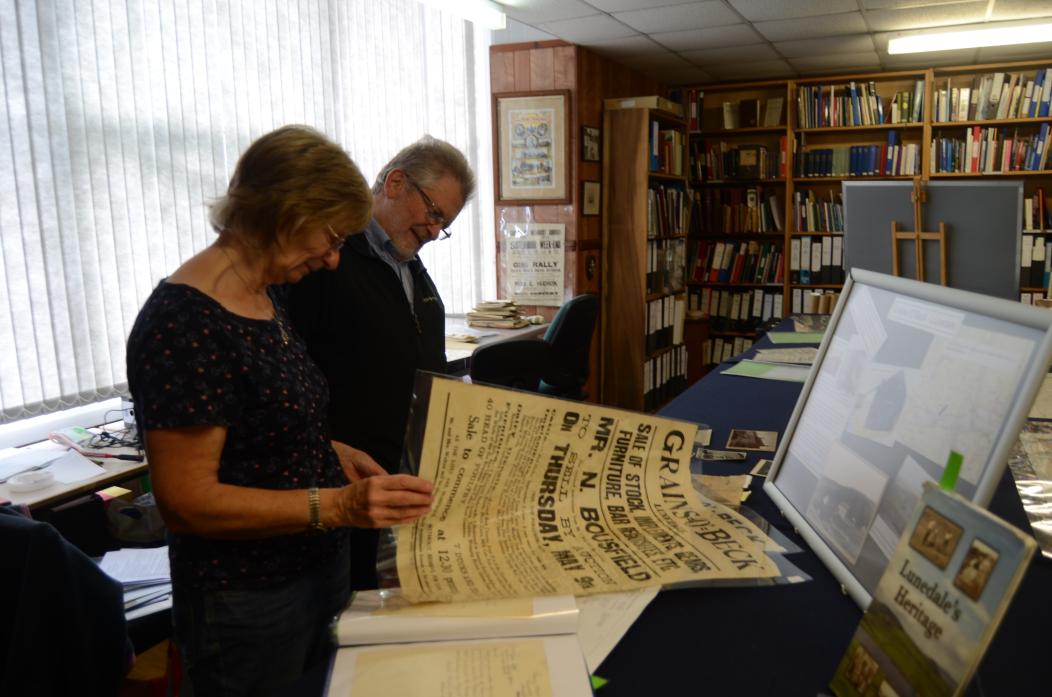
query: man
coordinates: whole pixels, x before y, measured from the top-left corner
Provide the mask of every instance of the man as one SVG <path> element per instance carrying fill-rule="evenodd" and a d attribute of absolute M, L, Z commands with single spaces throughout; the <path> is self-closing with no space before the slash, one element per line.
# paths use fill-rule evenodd
<path fill-rule="evenodd" d="M 446 362 L 444 346 L 445 308 L 433 283 L 417 254 L 422 245 L 450 236 L 447 230 L 475 189 L 475 177 L 464 155 L 449 143 L 427 136 L 400 151 L 379 173 L 373 186 L 373 217 L 363 234 L 350 236 L 342 249 L 338 268 L 332 273 L 313 274 L 289 288 L 289 311 L 292 322 L 330 383 L 330 436 L 367 452 L 389 473 L 398 472 L 415 371 L 444 372 Z M 364 530 L 352 534 L 352 583 L 356 588 L 375 587 L 376 532 Z"/>

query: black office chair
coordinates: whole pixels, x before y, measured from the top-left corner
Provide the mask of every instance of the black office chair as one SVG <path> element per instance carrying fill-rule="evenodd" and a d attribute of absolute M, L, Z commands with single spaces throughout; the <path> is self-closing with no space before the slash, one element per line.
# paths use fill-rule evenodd
<path fill-rule="evenodd" d="M 537 392 L 542 376 L 549 372 L 551 353 L 551 347 L 546 341 L 539 339 L 510 339 L 481 346 L 472 354 L 469 372 L 472 382 L 484 383 Z"/>
<path fill-rule="evenodd" d="M 563 304 L 545 334 L 544 341 L 551 346 L 550 368 L 543 375 L 538 392 L 573 399 L 583 399 L 588 395 L 582 390 L 589 377 L 589 356 L 591 340 L 599 310 L 599 298 L 593 294 L 583 294 L 575 297 Z"/>

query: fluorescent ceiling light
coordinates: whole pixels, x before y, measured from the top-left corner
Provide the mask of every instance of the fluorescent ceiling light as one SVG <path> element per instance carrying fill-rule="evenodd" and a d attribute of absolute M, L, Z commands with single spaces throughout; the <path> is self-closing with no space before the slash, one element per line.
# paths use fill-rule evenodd
<path fill-rule="evenodd" d="M 1052 41 L 1052 23 L 1005 26 L 955 31 L 917 34 L 891 39 L 888 44 L 888 54 L 897 54 L 927 52 L 993 46 L 1011 45 Z"/>
<path fill-rule="evenodd" d="M 498 4 L 489 0 L 418 0 L 423 4 L 431 6 L 443 11 L 456 15 L 490 30 L 503 30 L 506 26 L 506 18 L 502 7 Z"/>

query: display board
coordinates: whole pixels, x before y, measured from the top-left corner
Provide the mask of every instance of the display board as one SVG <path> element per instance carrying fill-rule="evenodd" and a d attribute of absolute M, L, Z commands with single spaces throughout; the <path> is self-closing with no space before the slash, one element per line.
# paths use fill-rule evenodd
<path fill-rule="evenodd" d="M 924 184 L 927 201 L 922 204 L 922 231 L 938 232 L 940 222 L 947 225 L 947 286 L 1012 300 L 1019 299 L 1020 240 L 1023 187 L 1022 181 L 987 181 L 975 182 L 937 181 Z M 892 274 L 891 222 L 897 222 L 899 231 L 914 232 L 912 181 L 888 181 L 870 182 L 852 181 L 843 184 L 845 226 L 844 245 L 844 269 L 858 268 Z M 899 241 L 899 277 L 917 279 L 914 243 Z M 937 242 L 924 242 L 924 281 L 939 283 L 939 254 Z"/>
<path fill-rule="evenodd" d="M 955 491 L 982 506 L 987 505 L 1052 358 L 1052 313 L 1011 301 L 856 269 L 851 270 L 818 352 L 817 359 L 797 403 L 764 488 L 861 606 L 865 608 L 921 495 L 924 480 L 940 481 L 951 450 L 964 455 Z"/>

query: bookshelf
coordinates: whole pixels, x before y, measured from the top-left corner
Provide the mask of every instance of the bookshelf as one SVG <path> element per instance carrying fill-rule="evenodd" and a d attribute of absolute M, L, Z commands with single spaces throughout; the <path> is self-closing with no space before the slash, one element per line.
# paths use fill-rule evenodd
<path fill-rule="evenodd" d="M 637 410 L 655 410 L 686 386 L 687 357 L 683 339 L 683 318 L 686 307 L 684 275 L 687 251 L 686 122 L 675 114 L 656 108 L 622 108 L 625 100 L 607 100 L 604 116 L 603 141 L 603 173 L 605 209 L 603 220 L 603 297 L 601 399 L 604 404 Z"/>
<path fill-rule="evenodd" d="M 787 152 L 788 142 L 786 119 L 789 91 L 785 80 L 690 89 L 685 96 L 689 111 L 689 182 L 691 189 L 690 238 L 690 271 L 688 275 L 688 314 L 691 322 L 704 321 L 707 331 L 701 332 L 700 351 L 690 357 L 704 368 L 749 348 L 763 324 L 783 315 L 784 299 Z"/>
<path fill-rule="evenodd" d="M 805 311 L 811 292 L 837 292 L 842 284 L 844 237 L 841 182 L 854 179 L 927 180 L 962 177 L 1018 178 L 1024 182 L 1025 199 L 1021 267 L 1021 299 L 1030 301 L 1048 287 L 1052 266 L 1052 165 L 1049 158 L 1052 118 L 1033 97 L 1037 83 L 1052 92 L 1052 72 L 1052 60 L 806 78 L 797 80 L 705 85 L 682 90 L 689 124 L 689 167 L 692 205 L 688 259 L 689 314 L 707 329 L 691 336 L 702 336 L 702 359 L 707 366 L 729 354 L 714 351 L 716 339 L 742 340 L 729 351 L 736 354 L 755 333 L 755 322 L 727 326 L 722 300 L 724 291 L 756 293 L 757 288 L 731 283 L 713 272 L 714 241 L 761 242 L 767 239 L 782 248 L 782 276 L 759 289 L 782 301 L 778 313 Z M 759 203 L 772 198 L 781 206 L 782 228 L 753 230 L 723 212 L 751 189 Z M 755 178 L 741 176 L 742 146 L 765 146 L 767 163 L 776 152 L 777 169 L 760 169 Z M 767 104 L 782 98 L 783 107 L 777 126 L 767 120 Z M 992 99 L 997 84 L 1008 101 Z M 1025 108 L 1028 83 L 1030 88 L 1032 109 Z M 987 102 L 979 104 L 985 88 Z"/>

